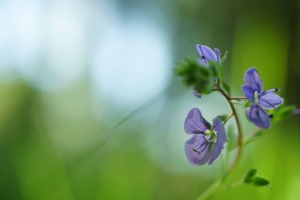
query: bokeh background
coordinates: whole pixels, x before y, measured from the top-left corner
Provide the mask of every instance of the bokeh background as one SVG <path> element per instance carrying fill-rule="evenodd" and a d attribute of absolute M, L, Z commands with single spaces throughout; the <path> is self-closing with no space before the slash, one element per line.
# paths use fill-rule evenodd
<path fill-rule="evenodd" d="M 224 66 L 225 77 L 232 86 L 235 95 L 240 97 L 244 71 L 254 65 L 260 73 L 266 89 L 279 87 L 286 103 L 300 106 L 300 2 L 296 0 L 276 0 L 270 1 L 250 0 L 90 0 L 0 0 L 0 199 L 52 200 L 95 199 L 103 200 L 128 199 L 186 200 L 195 198 L 220 176 L 223 156 L 211 166 L 194 167 L 189 164 L 184 152 L 184 143 L 189 137 L 184 133 L 183 122 L 189 110 L 198 106 L 209 122 L 217 115 L 231 112 L 221 95 L 214 94 L 198 99 L 193 96 L 190 89 L 182 86 L 179 79 L 174 76 L 174 69 L 185 56 L 192 55 L 197 56 L 195 44 L 203 44 L 220 49 L 223 54 L 228 49 L 228 58 Z M 238 181 L 249 168 L 257 168 L 259 174 L 271 181 L 273 190 L 246 185 L 230 190 L 216 192 L 210 199 L 290 199 L 299 199 L 300 177 L 300 134 L 299 115 L 273 125 L 260 140 L 247 146 L 241 164 L 226 182 Z M 243 128 L 247 134 L 256 127 L 244 120 Z M 240 114 L 244 119 L 244 108 L 239 108 Z"/>

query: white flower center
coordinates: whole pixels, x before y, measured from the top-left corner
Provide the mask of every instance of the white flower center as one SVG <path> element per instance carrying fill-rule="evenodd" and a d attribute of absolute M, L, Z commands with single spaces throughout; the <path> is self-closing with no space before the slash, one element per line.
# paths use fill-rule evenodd
<path fill-rule="evenodd" d="M 257 105 L 258 104 L 258 100 L 259 100 L 257 91 L 255 91 L 254 96 L 254 104 Z"/>
<path fill-rule="evenodd" d="M 217 137 L 217 132 L 214 130 L 207 129 L 204 133 L 205 135 L 205 139 L 206 137 L 207 141 L 215 143 L 217 142 L 218 135 Z"/>

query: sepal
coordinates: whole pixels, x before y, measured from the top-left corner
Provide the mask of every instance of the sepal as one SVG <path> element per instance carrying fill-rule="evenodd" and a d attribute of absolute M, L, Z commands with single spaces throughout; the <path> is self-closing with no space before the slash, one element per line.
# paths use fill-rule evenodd
<path fill-rule="evenodd" d="M 219 78 L 219 79 L 223 78 L 223 69 L 220 63 L 211 61 L 209 61 L 209 69 L 212 71 L 213 75 L 215 78 Z"/>
<path fill-rule="evenodd" d="M 184 60 L 175 71 L 175 73 L 179 76 L 181 76 L 183 80 L 183 84 L 187 86 L 190 86 L 200 94 L 206 94 L 211 93 L 213 88 L 214 88 L 214 78 L 213 73 L 211 69 L 200 65 L 199 64 L 196 58 L 190 57 L 185 59 Z"/>

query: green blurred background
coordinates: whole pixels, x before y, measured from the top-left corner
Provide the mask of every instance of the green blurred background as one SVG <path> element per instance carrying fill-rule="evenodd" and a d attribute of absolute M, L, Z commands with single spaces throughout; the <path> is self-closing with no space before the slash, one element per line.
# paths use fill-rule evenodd
<path fill-rule="evenodd" d="M 0 0 L 0 199 L 46 200 L 51 199 L 98 199 L 102 200 L 123 199 L 172 199 L 185 200 L 194 199 L 220 176 L 222 157 L 211 166 L 192 167 L 184 155 L 184 143 L 189 137 L 184 133 L 183 122 L 189 110 L 197 106 L 210 122 L 216 115 L 231 112 L 219 94 L 206 95 L 200 100 L 194 97 L 189 89 L 183 87 L 173 72 L 179 61 L 189 55 L 197 55 L 195 44 L 202 44 L 219 48 L 223 54 L 228 49 L 228 58 L 224 66 L 226 79 L 232 84 L 234 95 L 240 96 L 244 70 L 253 66 L 257 68 L 264 82 L 265 89 L 279 87 L 286 103 L 300 105 L 300 2 L 296 0 L 251 1 L 229 0 L 91 0 Z M 258 188 L 249 185 L 241 186 L 231 190 L 217 192 L 208 199 L 299 199 L 300 177 L 300 150 L 299 115 L 274 125 L 262 139 L 246 147 L 242 162 L 226 183 L 238 180 L 249 168 L 258 168 L 258 174 L 270 180 L 273 190 L 266 187 Z M 246 133 L 255 128 L 244 119 L 243 127 Z M 244 109 L 240 108 L 240 113 L 244 118 Z"/>

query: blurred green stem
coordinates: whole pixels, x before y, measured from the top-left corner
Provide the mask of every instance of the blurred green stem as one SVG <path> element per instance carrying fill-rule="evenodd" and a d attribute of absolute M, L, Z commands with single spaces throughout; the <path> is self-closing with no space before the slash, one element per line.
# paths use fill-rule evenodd
<path fill-rule="evenodd" d="M 263 129 L 261 128 L 256 128 L 253 132 L 249 134 L 249 135 L 244 141 L 244 146 L 250 143 L 252 138 L 253 138 Z"/>
<path fill-rule="evenodd" d="M 241 124 L 241 121 L 239 117 L 236 109 L 234 105 L 231 101 L 232 100 L 237 98 L 232 98 L 221 88 L 219 84 L 216 84 L 216 90 L 218 90 L 224 97 L 227 101 L 230 106 L 231 110 L 232 110 L 232 114 L 228 115 L 231 117 L 231 115 L 234 116 L 237 125 L 238 131 L 238 143 L 237 148 L 238 148 L 236 157 L 235 158 L 232 164 L 227 172 L 223 175 L 222 179 L 219 179 L 215 182 L 203 193 L 195 200 L 203 200 L 207 198 L 212 194 L 218 189 L 219 189 L 221 185 L 232 172 L 234 171 L 238 164 L 242 156 L 244 146 L 243 137 L 243 132 Z"/>
<path fill-rule="evenodd" d="M 238 180 L 240 181 L 237 181 L 233 183 L 226 185 L 223 186 L 224 191 L 225 190 L 233 188 L 243 184 L 244 183 L 243 180 Z"/>
<path fill-rule="evenodd" d="M 217 180 L 204 192 L 195 200 L 203 200 L 210 196 L 213 193 L 221 186 L 222 181 L 219 179 Z"/>

